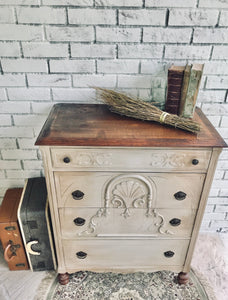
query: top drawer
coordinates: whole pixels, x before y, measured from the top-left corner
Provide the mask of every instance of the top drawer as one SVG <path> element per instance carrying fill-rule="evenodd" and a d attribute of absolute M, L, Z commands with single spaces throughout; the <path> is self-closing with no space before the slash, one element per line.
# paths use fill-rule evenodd
<path fill-rule="evenodd" d="M 164 172 L 168 171 L 177 172 L 206 172 L 208 167 L 211 153 L 209 149 L 198 150 L 180 149 L 171 149 L 127 148 L 77 148 L 67 147 L 65 148 L 55 147 L 50 148 L 52 163 L 52 167 L 65 170 L 78 170 L 82 171 L 89 170 L 95 170 L 130 171 L 137 170 L 135 171 Z"/>

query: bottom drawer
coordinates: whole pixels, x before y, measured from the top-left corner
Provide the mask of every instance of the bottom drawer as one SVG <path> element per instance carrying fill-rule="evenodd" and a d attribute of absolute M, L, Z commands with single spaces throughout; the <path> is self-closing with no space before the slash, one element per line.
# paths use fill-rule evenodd
<path fill-rule="evenodd" d="M 106 271 L 109 270 L 121 269 L 132 270 L 152 270 L 150 271 L 165 269 L 169 269 L 170 266 L 183 266 L 184 264 L 189 242 L 189 240 L 149 240 L 142 239 L 138 240 L 83 240 L 64 240 L 63 244 L 65 261 L 65 265 L 68 272 L 80 270 Z"/>

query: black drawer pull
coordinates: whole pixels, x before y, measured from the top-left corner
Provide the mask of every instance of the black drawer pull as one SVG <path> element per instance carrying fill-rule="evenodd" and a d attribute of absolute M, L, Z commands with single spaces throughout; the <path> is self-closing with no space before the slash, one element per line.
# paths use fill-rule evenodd
<path fill-rule="evenodd" d="M 74 219 L 74 221 L 75 225 L 79 226 L 83 226 L 85 224 L 86 220 L 80 217 L 78 217 Z"/>
<path fill-rule="evenodd" d="M 176 193 L 175 192 L 174 196 L 176 199 L 177 200 L 184 200 L 186 198 L 187 194 L 181 191 L 180 191 Z"/>
<path fill-rule="evenodd" d="M 84 251 L 80 251 L 76 253 L 77 258 L 81 259 L 85 259 L 87 257 L 87 253 L 83 252 Z"/>
<path fill-rule="evenodd" d="M 73 199 L 78 200 L 79 200 L 83 199 L 84 195 L 84 193 L 82 191 L 78 190 L 77 190 L 73 192 L 72 191 L 72 195 Z"/>
<path fill-rule="evenodd" d="M 164 251 L 164 256 L 169 258 L 174 256 L 174 252 L 172 251 L 166 251 L 165 253 Z"/>
<path fill-rule="evenodd" d="M 68 157 L 64 157 L 63 161 L 65 162 L 63 163 L 69 163 L 70 162 L 70 158 Z"/>
<path fill-rule="evenodd" d="M 181 220 L 177 218 L 174 218 L 170 220 L 169 223 L 173 226 L 179 226 L 181 224 Z"/>
<path fill-rule="evenodd" d="M 195 159 L 193 159 L 192 162 L 193 165 L 198 165 L 199 164 L 199 160 Z"/>

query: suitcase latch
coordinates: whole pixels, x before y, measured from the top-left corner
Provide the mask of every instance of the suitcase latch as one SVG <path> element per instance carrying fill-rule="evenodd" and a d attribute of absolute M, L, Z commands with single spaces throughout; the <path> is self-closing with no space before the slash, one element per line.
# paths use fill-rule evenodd
<path fill-rule="evenodd" d="M 13 244 L 13 241 L 11 240 L 9 240 L 8 244 L 5 249 L 4 252 L 4 259 L 8 262 L 12 260 L 17 254 L 16 253 L 17 249 L 20 248 L 20 244 Z M 11 256 L 8 255 L 8 251 L 12 252 L 11 253 Z"/>
<path fill-rule="evenodd" d="M 5 230 L 10 231 L 16 230 L 15 226 L 9 226 L 5 227 Z"/>

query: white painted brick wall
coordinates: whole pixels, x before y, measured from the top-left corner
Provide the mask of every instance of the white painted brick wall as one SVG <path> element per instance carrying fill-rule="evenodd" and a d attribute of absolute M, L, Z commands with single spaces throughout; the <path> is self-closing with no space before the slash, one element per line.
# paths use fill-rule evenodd
<path fill-rule="evenodd" d="M 61 102 L 96 103 L 96 92 L 90 87 L 96 85 L 101 87 L 116 88 L 142 98 L 147 101 L 156 100 L 158 106 L 163 108 L 166 95 L 168 67 L 174 64 L 183 65 L 187 63 L 205 63 L 204 72 L 197 101 L 199 106 L 228 143 L 228 1 L 224 0 L 78 0 L 0 0 L 0 200 L 8 187 L 23 186 L 26 177 L 43 175 L 43 165 L 40 152 L 34 143 L 41 128 L 53 104 Z M 222 152 L 218 163 L 201 230 L 219 231 L 228 232 L 228 149 Z"/>

